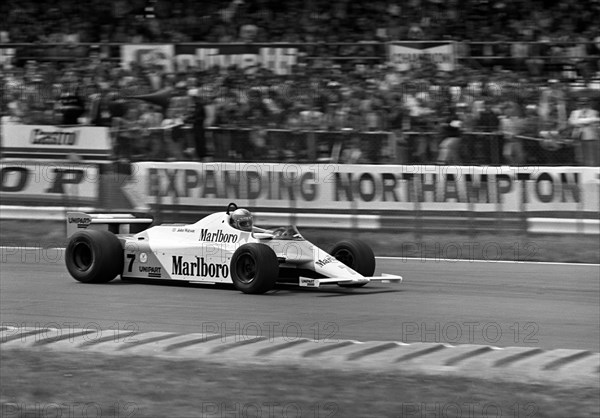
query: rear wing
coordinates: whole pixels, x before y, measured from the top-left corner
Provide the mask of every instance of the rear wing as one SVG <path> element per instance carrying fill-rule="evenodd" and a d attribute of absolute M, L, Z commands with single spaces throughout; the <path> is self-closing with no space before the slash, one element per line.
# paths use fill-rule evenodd
<path fill-rule="evenodd" d="M 67 212 L 66 223 L 66 228 L 67 238 L 79 230 L 90 229 L 95 229 L 106 230 L 115 234 L 134 234 L 142 231 L 148 228 L 154 220 L 150 217 L 138 218 L 131 214 L 89 214 L 82 212 Z"/>

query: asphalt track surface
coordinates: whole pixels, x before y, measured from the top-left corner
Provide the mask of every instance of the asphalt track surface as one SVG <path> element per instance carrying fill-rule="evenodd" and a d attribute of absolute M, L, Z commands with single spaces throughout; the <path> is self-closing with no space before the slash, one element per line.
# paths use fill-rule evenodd
<path fill-rule="evenodd" d="M 68 275 L 61 254 L 53 250 L 28 250 L 24 253 L 3 251 L 0 267 L 0 325 L 22 327 L 52 327 L 64 332 L 77 327 L 93 329 L 105 336 L 118 329 L 136 332 L 161 331 L 180 333 L 203 332 L 220 334 L 223 341 L 260 335 L 267 337 L 304 338 L 332 341 L 348 339 L 363 341 L 437 342 L 453 344 L 482 344 L 503 347 L 514 346 L 579 349 L 600 352 L 600 265 L 419 260 L 383 258 L 377 260 L 377 272 L 401 274 L 404 278 L 403 284 L 370 284 L 360 289 L 344 289 L 336 286 L 317 289 L 303 289 L 285 284 L 264 295 L 245 295 L 230 286 L 195 285 L 180 283 L 135 283 L 116 280 L 107 284 L 90 285 L 77 282 Z"/>

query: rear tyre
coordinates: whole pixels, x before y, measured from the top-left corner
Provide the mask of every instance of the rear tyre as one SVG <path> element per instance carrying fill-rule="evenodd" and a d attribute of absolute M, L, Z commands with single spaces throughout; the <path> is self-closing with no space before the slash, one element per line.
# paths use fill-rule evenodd
<path fill-rule="evenodd" d="M 365 243 L 361 241 L 353 239 L 347 239 L 339 242 L 333 246 L 329 253 L 339 261 L 359 273 L 363 276 L 368 277 L 373 276 L 376 264 L 374 254 L 371 248 Z M 348 287 L 355 288 L 364 286 L 367 283 L 360 283 L 358 284 L 340 284 L 339 287 Z"/>
<path fill-rule="evenodd" d="M 249 243 L 241 246 L 234 252 L 230 265 L 230 269 L 233 282 L 237 289 L 245 293 L 252 294 L 262 294 L 272 289 L 276 283 L 279 273 L 279 263 L 277 257 L 271 248 L 263 244 L 257 243 Z"/>
<path fill-rule="evenodd" d="M 76 232 L 71 238 L 65 251 L 66 265 L 67 269 L 73 278 L 78 281 L 85 283 L 105 283 L 111 281 L 121 272 L 123 265 L 123 251 L 122 246 L 118 238 L 113 234 L 107 231 L 97 230 L 87 230 Z"/>

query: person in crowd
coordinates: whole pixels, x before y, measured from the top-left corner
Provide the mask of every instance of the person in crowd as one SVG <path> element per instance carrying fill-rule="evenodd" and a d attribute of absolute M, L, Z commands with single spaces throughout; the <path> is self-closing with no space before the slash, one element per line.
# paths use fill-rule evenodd
<path fill-rule="evenodd" d="M 373 132 L 374 131 L 383 131 L 383 126 L 384 122 L 382 117 L 382 113 L 380 108 L 381 104 L 377 101 L 371 101 L 368 106 L 364 109 L 365 121 L 365 130 Z"/>
<path fill-rule="evenodd" d="M 115 158 L 119 161 L 128 162 L 132 160 L 136 149 L 140 132 L 139 119 L 139 113 L 137 108 L 130 104 L 126 108 L 124 116 L 113 117 L 112 120 L 111 132 L 113 140 L 113 147 Z"/>
<path fill-rule="evenodd" d="M 140 151 L 144 152 L 146 158 L 153 160 L 154 159 L 161 159 L 161 154 L 162 130 L 160 129 L 163 119 L 163 115 L 161 111 L 161 107 L 155 104 L 147 103 L 142 103 L 140 106 L 140 113 L 139 122 L 140 132 L 139 145 Z"/>
<path fill-rule="evenodd" d="M 21 123 L 25 123 L 27 119 L 28 109 L 26 102 L 22 100 L 21 95 L 19 91 L 10 92 L 10 98 L 7 105 L 8 115 L 1 120 L 5 123 L 17 124 Z"/>
<path fill-rule="evenodd" d="M 193 99 L 193 109 L 190 116 L 186 121 L 192 125 L 192 131 L 194 148 L 197 160 L 198 161 L 204 161 L 207 156 L 206 136 L 205 125 L 207 118 L 206 100 L 198 94 L 198 89 L 193 89 L 190 94 Z"/>
<path fill-rule="evenodd" d="M 566 156 L 558 137 L 558 131 L 546 131 L 542 129 L 542 124 L 536 104 L 528 104 L 525 109 L 525 116 L 523 122 L 522 129 L 519 135 L 522 139 L 525 154 L 527 157 L 527 163 L 542 164 L 556 164 L 565 161 Z"/>
<path fill-rule="evenodd" d="M 387 113 L 387 128 L 391 133 L 390 142 L 391 140 L 391 150 L 395 151 L 395 155 L 391 155 L 393 162 L 404 164 L 408 162 L 409 160 L 407 153 L 408 145 L 403 133 L 406 111 L 399 96 L 393 96 Z"/>
<path fill-rule="evenodd" d="M 251 160 L 255 160 L 268 159 L 270 151 L 267 146 L 267 131 L 264 127 L 260 125 L 256 125 L 251 127 L 249 134 L 249 149 L 245 153 Z"/>
<path fill-rule="evenodd" d="M 85 104 L 83 99 L 79 93 L 78 89 L 73 90 L 68 89 L 60 95 L 57 104 L 57 110 L 61 113 L 62 117 L 61 124 L 66 125 L 75 125 L 79 123 L 79 118 L 85 113 Z"/>
<path fill-rule="evenodd" d="M 578 160 L 582 165 L 596 167 L 600 167 L 600 119 L 598 111 L 592 107 L 592 103 L 589 97 L 583 97 L 578 100 L 578 107 L 570 113 L 569 123 L 573 128 L 573 133 L 572 135 L 576 142 Z"/>
<path fill-rule="evenodd" d="M 461 162 L 460 150 L 463 122 L 457 112 L 451 110 L 450 114 L 442 125 L 442 140 L 439 145 L 439 151 L 437 160 L 438 164 L 457 164 Z"/>
<path fill-rule="evenodd" d="M 406 98 L 406 105 L 409 109 L 410 123 L 410 130 L 416 133 L 416 136 L 414 144 L 416 160 L 420 163 L 427 163 L 431 162 L 433 156 L 437 155 L 438 149 L 437 139 L 431 133 L 435 122 L 433 117 L 434 113 L 433 109 L 429 106 L 428 99 L 428 94 L 424 92 L 420 92 L 415 96 L 408 95 Z"/>
<path fill-rule="evenodd" d="M 97 126 L 110 126 L 112 117 L 111 110 L 111 103 L 118 98 L 118 92 L 111 92 L 109 83 L 105 82 L 100 82 L 98 85 L 98 92 L 91 94 L 88 99 L 88 113 L 90 124 Z"/>
<path fill-rule="evenodd" d="M 524 123 L 521 117 L 521 112 L 518 104 L 514 102 L 511 102 L 507 104 L 504 114 L 500 119 L 500 129 L 503 135 L 504 140 L 503 149 L 503 153 L 504 162 L 510 165 L 521 165 L 525 163 L 526 159 L 523 143 L 523 139 L 519 137 L 522 133 Z"/>
<path fill-rule="evenodd" d="M 350 140 L 345 143 L 342 149 L 340 157 L 340 162 L 343 164 L 360 164 L 365 162 L 364 158 L 364 153 L 361 147 L 361 138 L 357 135 L 353 135 Z"/>
<path fill-rule="evenodd" d="M 170 161 L 183 160 L 183 153 L 186 146 L 181 130 L 185 123 L 184 120 L 186 115 L 182 111 L 186 108 L 175 104 L 174 106 L 172 101 L 161 124 L 163 129 L 162 136 L 162 145 L 161 149 L 163 157 Z"/>
<path fill-rule="evenodd" d="M 300 111 L 299 115 L 300 117 L 300 123 L 303 128 L 309 130 L 317 130 L 323 128 L 324 117 L 323 113 L 314 105 L 308 108 L 308 109 Z"/>
<path fill-rule="evenodd" d="M 542 89 L 539 99 L 538 110 L 542 125 L 543 130 L 556 130 L 561 131 L 567 127 L 567 97 L 562 84 L 556 79 L 549 79 L 546 87 Z"/>
<path fill-rule="evenodd" d="M 497 155 L 501 154 L 498 149 L 493 149 L 493 145 L 499 144 L 499 118 L 490 99 L 483 101 L 483 109 L 475 115 L 474 130 L 482 133 L 474 139 L 473 150 L 473 157 L 474 161 L 483 164 L 488 164 L 492 163 L 492 151 Z"/>

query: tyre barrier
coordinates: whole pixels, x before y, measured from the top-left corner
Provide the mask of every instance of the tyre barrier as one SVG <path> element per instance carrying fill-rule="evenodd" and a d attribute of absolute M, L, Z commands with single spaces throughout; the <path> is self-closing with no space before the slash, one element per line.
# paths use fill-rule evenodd
<path fill-rule="evenodd" d="M 593 387 L 600 387 L 600 353 L 582 350 L 562 349 L 547 350 L 533 347 L 511 347 L 503 348 L 479 345 L 451 345 L 439 343 L 409 343 L 382 341 L 361 342 L 350 340 L 315 340 L 300 338 L 207 334 L 200 333 L 184 334 L 164 332 L 151 332 L 135 333 L 117 330 L 99 338 L 95 329 L 71 329 L 67 332 L 50 328 L 22 328 L 0 327 L 0 346 L 1 350 L 16 349 L 101 352 L 108 355 L 143 356 L 153 356 L 176 359 L 193 359 L 218 363 L 256 365 L 284 366 L 295 365 L 317 369 L 362 370 L 391 373 L 460 376 L 464 377 L 529 383 Z"/>

